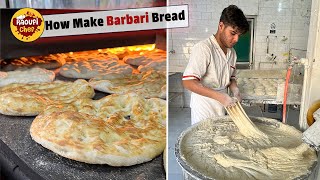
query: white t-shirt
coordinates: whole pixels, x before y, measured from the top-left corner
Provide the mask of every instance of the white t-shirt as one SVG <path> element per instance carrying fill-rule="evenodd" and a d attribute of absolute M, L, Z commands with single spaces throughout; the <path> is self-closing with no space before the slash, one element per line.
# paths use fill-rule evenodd
<path fill-rule="evenodd" d="M 203 86 L 216 90 L 216 91 L 227 92 L 227 88 L 230 83 L 230 79 L 235 78 L 236 71 L 235 66 L 237 57 L 234 48 L 227 48 L 227 54 L 225 54 L 221 48 L 213 35 L 209 38 L 198 43 L 193 47 L 188 64 L 183 75 L 182 80 L 186 80 L 195 79 L 199 80 Z M 190 105 L 191 109 L 191 116 L 192 124 L 211 117 L 221 116 L 225 116 L 225 111 L 223 106 L 219 102 L 215 100 L 192 92 Z"/>

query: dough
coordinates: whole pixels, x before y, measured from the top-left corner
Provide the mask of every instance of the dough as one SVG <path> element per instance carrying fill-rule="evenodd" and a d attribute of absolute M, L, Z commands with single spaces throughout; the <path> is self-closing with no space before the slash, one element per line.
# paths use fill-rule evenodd
<path fill-rule="evenodd" d="M 268 136 L 267 140 L 263 138 L 248 138 L 242 135 L 237 127 L 230 117 L 222 117 L 218 118 L 205 120 L 195 125 L 183 133 L 183 136 L 180 141 L 179 146 L 181 157 L 193 171 L 195 171 L 208 179 L 241 180 L 271 179 L 280 180 L 292 180 L 308 173 L 308 171 L 317 159 L 315 151 L 302 142 L 302 133 L 292 127 L 272 119 L 262 118 L 252 118 L 255 126 L 264 134 Z"/>
<path fill-rule="evenodd" d="M 281 79 L 276 79 L 256 78 L 238 78 L 237 83 L 240 89 L 242 89 L 241 93 L 244 97 L 244 99 L 252 99 L 259 98 L 261 99 L 266 97 L 264 96 L 268 96 L 268 98 L 276 98 L 277 93 L 277 89 L 278 85 L 277 82 L 281 82 L 285 80 Z"/>
<path fill-rule="evenodd" d="M 267 139 L 267 135 L 266 135 L 259 130 L 252 122 L 247 115 L 243 109 L 238 100 L 234 107 L 233 106 L 227 107 L 226 110 L 230 116 L 231 118 L 238 128 L 240 133 L 247 138 L 248 138 Z"/>
<path fill-rule="evenodd" d="M 259 89 L 257 89 L 254 91 L 257 96 L 261 96 L 265 95 L 265 91 L 261 89 L 262 90 Z"/>

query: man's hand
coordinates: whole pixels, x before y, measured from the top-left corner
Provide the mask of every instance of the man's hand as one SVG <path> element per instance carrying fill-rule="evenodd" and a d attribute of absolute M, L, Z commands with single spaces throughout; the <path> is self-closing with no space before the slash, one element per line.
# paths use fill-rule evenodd
<path fill-rule="evenodd" d="M 239 91 L 234 93 L 233 92 L 235 99 L 236 97 L 238 101 L 241 102 L 242 100 L 242 98 L 240 92 Z"/>
<path fill-rule="evenodd" d="M 240 91 L 237 85 L 236 80 L 232 79 L 231 82 L 230 86 L 229 87 L 234 97 L 237 98 L 237 99 L 240 103 L 242 101 L 242 97 L 241 96 Z"/>
<path fill-rule="evenodd" d="M 227 94 L 225 93 L 221 93 L 221 99 L 218 101 L 225 107 L 227 107 L 235 105 L 236 101 L 235 99 L 231 97 Z"/>

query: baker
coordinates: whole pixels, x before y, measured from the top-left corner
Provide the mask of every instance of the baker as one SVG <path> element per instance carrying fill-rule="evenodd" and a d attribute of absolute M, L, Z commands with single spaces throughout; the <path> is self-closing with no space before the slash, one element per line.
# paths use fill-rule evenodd
<path fill-rule="evenodd" d="M 193 47 L 188 64 L 185 70 L 182 78 L 184 87 L 192 92 L 190 105 L 191 109 L 191 123 L 193 124 L 205 119 L 212 117 L 221 116 L 225 116 L 225 109 L 223 108 L 234 104 L 236 100 L 227 94 L 227 88 L 230 89 L 234 97 L 241 101 L 240 93 L 235 78 L 236 70 L 235 66 L 237 57 L 235 51 L 232 47 L 237 43 L 240 36 L 248 31 L 249 25 L 241 9 L 234 5 L 230 5 L 222 11 L 218 27 L 216 34 L 212 35 L 208 38 L 198 43 Z"/>

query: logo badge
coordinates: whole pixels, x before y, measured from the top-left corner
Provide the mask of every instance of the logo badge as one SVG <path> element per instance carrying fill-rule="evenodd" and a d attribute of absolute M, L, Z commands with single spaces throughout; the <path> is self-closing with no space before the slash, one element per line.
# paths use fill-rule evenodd
<path fill-rule="evenodd" d="M 19 10 L 15 13 L 11 19 L 10 26 L 12 34 L 19 40 L 25 42 L 30 42 L 34 41 L 39 38 L 42 34 L 44 30 L 44 20 L 42 16 L 39 12 L 34 9 L 28 8 L 24 8 Z"/>

